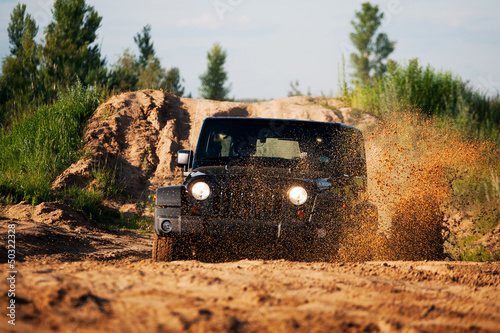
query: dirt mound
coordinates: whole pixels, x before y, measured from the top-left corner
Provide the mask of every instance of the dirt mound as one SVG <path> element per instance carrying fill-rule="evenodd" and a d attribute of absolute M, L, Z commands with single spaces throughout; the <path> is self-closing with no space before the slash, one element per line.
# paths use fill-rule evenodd
<path fill-rule="evenodd" d="M 149 256 L 150 248 L 149 240 L 152 238 L 148 236 L 139 237 L 129 232 L 107 230 L 90 218 L 82 211 L 74 209 L 60 202 L 51 202 L 33 206 L 25 201 L 13 206 L 0 206 L 0 235 L 1 239 L 7 239 L 8 225 L 15 225 L 15 239 L 16 261 L 33 260 L 40 260 L 48 257 L 63 260 L 78 260 L 92 258 L 113 258 L 123 255 L 135 255 L 140 257 Z M 3 258 L 7 258 L 7 249 L 4 247 L 0 250 Z M 120 238 L 125 234 L 130 234 L 130 238 Z"/>
<path fill-rule="evenodd" d="M 57 178 L 53 184 L 53 189 L 58 190 L 66 186 L 78 186 L 85 188 L 100 186 L 100 174 L 111 175 L 120 188 L 135 200 L 143 200 L 159 186 L 163 186 L 180 183 L 182 179 L 181 170 L 175 168 L 176 163 L 175 156 L 179 149 L 194 149 L 203 120 L 207 117 L 214 116 L 280 118 L 344 122 L 359 126 L 367 126 L 376 122 L 375 118 L 366 113 L 351 112 L 340 100 L 304 97 L 293 97 L 257 103 L 220 102 L 216 101 L 181 98 L 155 90 L 146 90 L 130 93 L 125 93 L 112 97 L 98 108 L 88 124 L 85 134 L 85 156 L 70 167 Z"/>
<path fill-rule="evenodd" d="M 54 202 L 42 203 L 36 206 L 33 206 L 25 201 L 23 201 L 18 204 L 13 206 L 7 206 L 3 214 L 4 217 L 15 220 L 32 220 L 36 223 L 42 224 L 57 225 L 68 230 L 76 231 L 101 229 L 98 223 L 91 219 L 82 211 L 74 209 L 60 202 Z"/>

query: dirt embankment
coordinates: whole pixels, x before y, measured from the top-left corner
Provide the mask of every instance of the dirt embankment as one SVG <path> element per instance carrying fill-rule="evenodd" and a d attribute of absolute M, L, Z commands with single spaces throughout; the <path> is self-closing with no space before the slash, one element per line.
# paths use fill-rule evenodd
<path fill-rule="evenodd" d="M 353 235 L 353 249 L 341 263 L 295 262 L 257 258 L 233 262 L 205 263 L 197 261 L 154 263 L 150 260 L 152 234 L 137 235 L 131 232 L 105 230 L 82 212 L 60 203 L 44 203 L 35 207 L 24 202 L 14 206 L 0 206 L 0 239 L 7 239 L 8 226 L 16 225 L 16 326 L 9 325 L 6 315 L 0 322 L 0 331 L 13 332 L 137 332 L 345 332 L 500 332 L 500 263 L 479 263 L 412 261 L 395 261 L 349 262 L 363 259 L 365 236 Z M 419 179 L 417 189 L 425 189 L 436 180 L 445 164 L 419 164 L 415 158 L 406 158 L 408 145 L 391 140 L 402 136 L 397 128 L 375 129 L 376 120 L 368 115 L 345 108 L 340 101 L 299 97 L 259 103 L 233 103 L 179 98 L 157 91 L 149 90 L 115 96 L 99 107 L 87 128 L 84 157 L 66 170 L 52 185 L 55 191 L 65 186 L 94 187 L 99 180 L 96 174 L 107 170 L 133 202 L 144 200 L 156 187 L 181 182 L 180 170 L 175 169 L 175 154 L 178 149 L 193 147 L 203 119 L 208 116 L 233 116 L 307 119 L 345 122 L 366 130 L 370 174 L 374 177 L 369 193 L 379 206 L 396 189 L 401 200 L 390 201 L 386 209 L 381 209 L 383 217 L 401 223 L 410 221 L 420 214 L 418 210 L 389 214 L 397 206 L 410 207 L 419 204 L 430 209 L 423 217 L 432 228 L 436 218 L 442 221 L 443 217 L 435 214 L 435 201 L 427 201 L 428 195 L 409 196 L 410 185 Z M 0 304 L 8 304 L 9 268 L 5 260 L 2 264 Z M 412 244 L 414 252 L 425 257 L 425 252 L 414 248 L 423 244 Z M 414 233 L 422 232 L 417 222 L 410 229 Z M 416 155 L 425 157 L 425 139 L 423 147 Z M 397 254 L 409 255 L 413 252 L 407 248 Z M 114 206 L 123 211 L 125 206 L 118 202 Z M 447 196 L 445 190 L 431 194 Z M 392 246 L 386 254 L 399 249 Z M 400 176 L 391 178 L 390 171 Z M 381 143 L 379 137 L 390 138 Z M 403 233 L 401 242 L 408 242 Z M 397 159 L 405 163 L 396 166 Z M 8 253 L 2 248 L 2 258 Z"/>
<path fill-rule="evenodd" d="M 145 90 L 111 97 L 108 101 L 100 106 L 90 121 L 85 136 L 85 157 L 74 164 L 58 177 L 53 184 L 53 189 L 57 190 L 65 186 L 90 187 L 95 181 L 94 172 L 105 169 L 111 171 L 120 185 L 133 200 L 143 200 L 159 186 L 177 184 L 182 181 L 182 172 L 175 168 L 176 154 L 179 149 L 194 149 L 203 120 L 212 116 L 261 117 L 344 122 L 368 126 L 377 120 L 366 113 L 351 113 L 339 100 L 302 97 L 295 97 L 258 103 L 222 102 L 181 98 L 155 90 Z"/>

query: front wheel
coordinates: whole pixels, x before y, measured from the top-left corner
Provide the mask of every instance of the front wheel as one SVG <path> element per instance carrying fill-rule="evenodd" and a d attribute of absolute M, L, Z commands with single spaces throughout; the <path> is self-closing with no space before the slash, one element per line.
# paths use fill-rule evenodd
<path fill-rule="evenodd" d="M 158 236 L 156 233 L 154 236 L 152 256 L 153 261 L 159 262 L 168 261 L 172 261 L 173 257 L 174 247 L 175 240 L 171 237 L 165 236 Z"/>

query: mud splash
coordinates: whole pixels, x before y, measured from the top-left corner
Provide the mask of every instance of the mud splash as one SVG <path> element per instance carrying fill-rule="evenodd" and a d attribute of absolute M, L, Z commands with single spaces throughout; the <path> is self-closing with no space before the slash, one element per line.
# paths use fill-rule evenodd
<path fill-rule="evenodd" d="M 471 170 L 479 168 L 484 164 L 486 145 L 466 140 L 447 124 L 437 124 L 435 120 L 421 117 L 413 113 L 403 112 L 395 115 L 391 120 L 384 123 L 370 133 L 365 133 L 369 179 L 369 199 L 379 207 L 380 227 L 380 237 L 367 236 L 361 247 L 372 246 L 376 257 L 383 259 L 406 260 L 443 259 L 445 255 L 443 251 L 444 233 L 447 228 L 447 218 L 458 210 L 454 205 L 455 181 L 462 178 Z"/>

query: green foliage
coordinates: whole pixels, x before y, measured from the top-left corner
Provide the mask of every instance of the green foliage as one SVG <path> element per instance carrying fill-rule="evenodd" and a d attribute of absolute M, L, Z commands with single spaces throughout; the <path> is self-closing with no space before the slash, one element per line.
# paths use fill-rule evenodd
<path fill-rule="evenodd" d="M 113 66 L 112 66 L 108 80 L 108 85 L 112 91 L 131 91 L 136 90 L 138 79 L 138 74 L 136 61 L 135 56 L 131 53 L 129 49 L 126 49 L 123 54 Z"/>
<path fill-rule="evenodd" d="M 30 15 L 26 13 L 26 5 L 18 4 L 12 12 L 8 30 L 11 54 L 2 60 L 2 73 L 0 77 L 0 124 L 6 124 L 10 117 L 16 116 L 31 103 L 42 95 L 41 83 L 38 71 L 40 60 L 38 54 L 39 47 L 35 41 L 38 29 L 34 20 Z"/>
<path fill-rule="evenodd" d="M 353 66 L 355 70 L 355 81 L 362 85 L 369 83 L 372 78 L 382 77 L 386 70 L 386 65 L 384 61 L 393 51 L 395 46 L 395 42 L 389 40 L 388 36 L 384 33 L 377 33 L 382 21 L 384 14 L 380 12 L 377 5 L 373 6 L 368 2 L 362 4 L 361 11 L 355 13 L 355 20 L 350 21 L 353 27 L 355 32 L 350 34 L 350 38 L 358 53 L 353 53 L 350 55 Z"/>
<path fill-rule="evenodd" d="M 226 51 L 224 51 L 219 43 L 215 43 L 212 48 L 207 54 L 207 71 L 200 76 L 201 84 L 199 91 L 201 98 L 222 101 L 229 100 L 229 94 L 231 87 L 229 86 L 224 86 L 228 77 L 224 67 L 226 59 Z"/>
<path fill-rule="evenodd" d="M 54 3 L 53 20 L 45 30 L 44 45 L 42 49 L 43 61 L 43 67 L 42 71 L 46 87 L 50 97 L 54 98 L 57 90 L 70 86 L 79 78 L 86 85 L 98 83 L 104 84 L 106 77 L 105 60 L 101 58 L 99 46 L 95 43 L 97 36 L 97 30 L 100 26 L 102 19 L 92 6 L 87 5 L 84 0 L 56 0 Z"/>
<path fill-rule="evenodd" d="M 84 190 L 77 186 L 72 186 L 63 190 L 62 195 L 67 203 L 76 209 L 84 210 L 91 218 L 101 221 L 105 214 L 103 211 L 101 204 L 104 199 L 104 196 L 102 192 L 95 190 Z"/>
<path fill-rule="evenodd" d="M 303 94 L 300 90 L 299 84 L 300 86 L 300 84 L 298 80 L 296 80 L 290 82 L 290 89 L 287 94 L 288 97 L 295 96 L 303 96 Z"/>
<path fill-rule="evenodd" d="M 180 72 L 178 68 L 174 67 L 167 71 L 165 81 L 165 91 L 169 93 L 171 93 L 178 96 L 183 96 L 185 91 L 185 90 L 181 83 L 183 80 L 180 76 Z"/>
<path fill-rule="evenodd" d="M 129 91 L 147 89 L 159 89 L 180 96 L 184 95 L 184 89 L 181 84 L 181 80 L 179 69 L 174 67 L 167 71 L 166 69 L 161 66 L 161 62 L 155 55 L 150 33 L 151 27 L 148 25 L 143 28 L 142 35 L 139 32 L 134 38 L 141 54 L 138 59 L 127 48 L 117 62 L 113 65 L 109 76 L 108 87 L 114 92 Z"/>
<path fill-rule="evenodd" d="M 339 64 L 337 69 L 338 75 L 338 90 L 339 88 L 338 94 L 341 98 L 346 99 L 349 97 L 349 92 L 347 83 L 346 79 L 345 62 L 345 58 L 343 53 L 342 55 L 342 70 L 341 72 Z"/>
<path fill-rule="evenodd" d="M 484 246 L 480 245 L 475 245 L 474 240 L 478 237 L 474 237 L 466 239 L 468 240 L 462 243 L 462 251 L 460 255 L 459 259 L 463 261 L 470 261 L 479 262 L 496 261 L 500 259 L 499 254 L 494 254 L 487 250 Z"/>
<path fill-rule="evenodd" d="M 406 66 L 390 61 L 388 65 L 388 71 L 385 76 L 374 81 L 372 85 L 362 86 L 358 85 L 353 90 L 350 97 L 351 106 L 371 110 L 379 116 L 383 116 L 397 110 L 406 110 L 410 108 L 424 114 L 440 117 L 445 121 L 451 120 L 456 126 L 466 133 L 480 139 L 489 139 L 500 142 L 500 99 L 490 97 L 470 87 L 459 77 L 449 72 L 436 71 L 430 65 L 425 68 L 420 66 L 417 59 L 412 59 Z"/>
<path fill-rule="evenodd" d="M 161 65 L 159 59 L 154 57 L 150 57 L 145 67 L 139 66 L 139 72 L 137 86 L 138 89 L 164 89 L 166 81 L 166 71 Z"/>
<path fill-rule="evenodd" d="M 78 152 L 82 145 L 81 139 L 86 122 L 100 102 L 97 92 L 89 88 L 85 88 L 78 82 L 75 86 L 71 87 L 67 93 L 60 94 L 58 101 L 52 105 L 39 108 L 36 112 L 18 119 L 14 122 L 9 130 L 0 130 L 0 198 L 4 201 L 16 202 L 20 200 L 25 200 L 36 203 L 53 199 L 50 189 L 53 180 L 58 175 L 79 157 Z"/>
<path fill-rule="evenodd" d="M 151 29 L 151 25 L 146 25 L 142 31 L 142 36 L 139 32 L 134 38 L 134 40 L 139 49 L 140 54 L 138 61 L 138 66 L 146 67 L 148 62 L 150 58 L 154 58 L 155 54 L 153 43 L 151 41 L 151 34 L 150 36 Z"/>
<path fill-rule="evenodd" d="M 33 43 L 33 40 L 37 33 L 38 29 L 34 20 L 29 14 L 26 14 L 26 5 L 19 3 L 14 9 L 11 15 L 11 21 L 8 27 L 7 32 L 8 30 L 9 41 L 11 45 L 10 50 L 12 55 L 18 56 L 26 51 L 26 43 Z"/>

